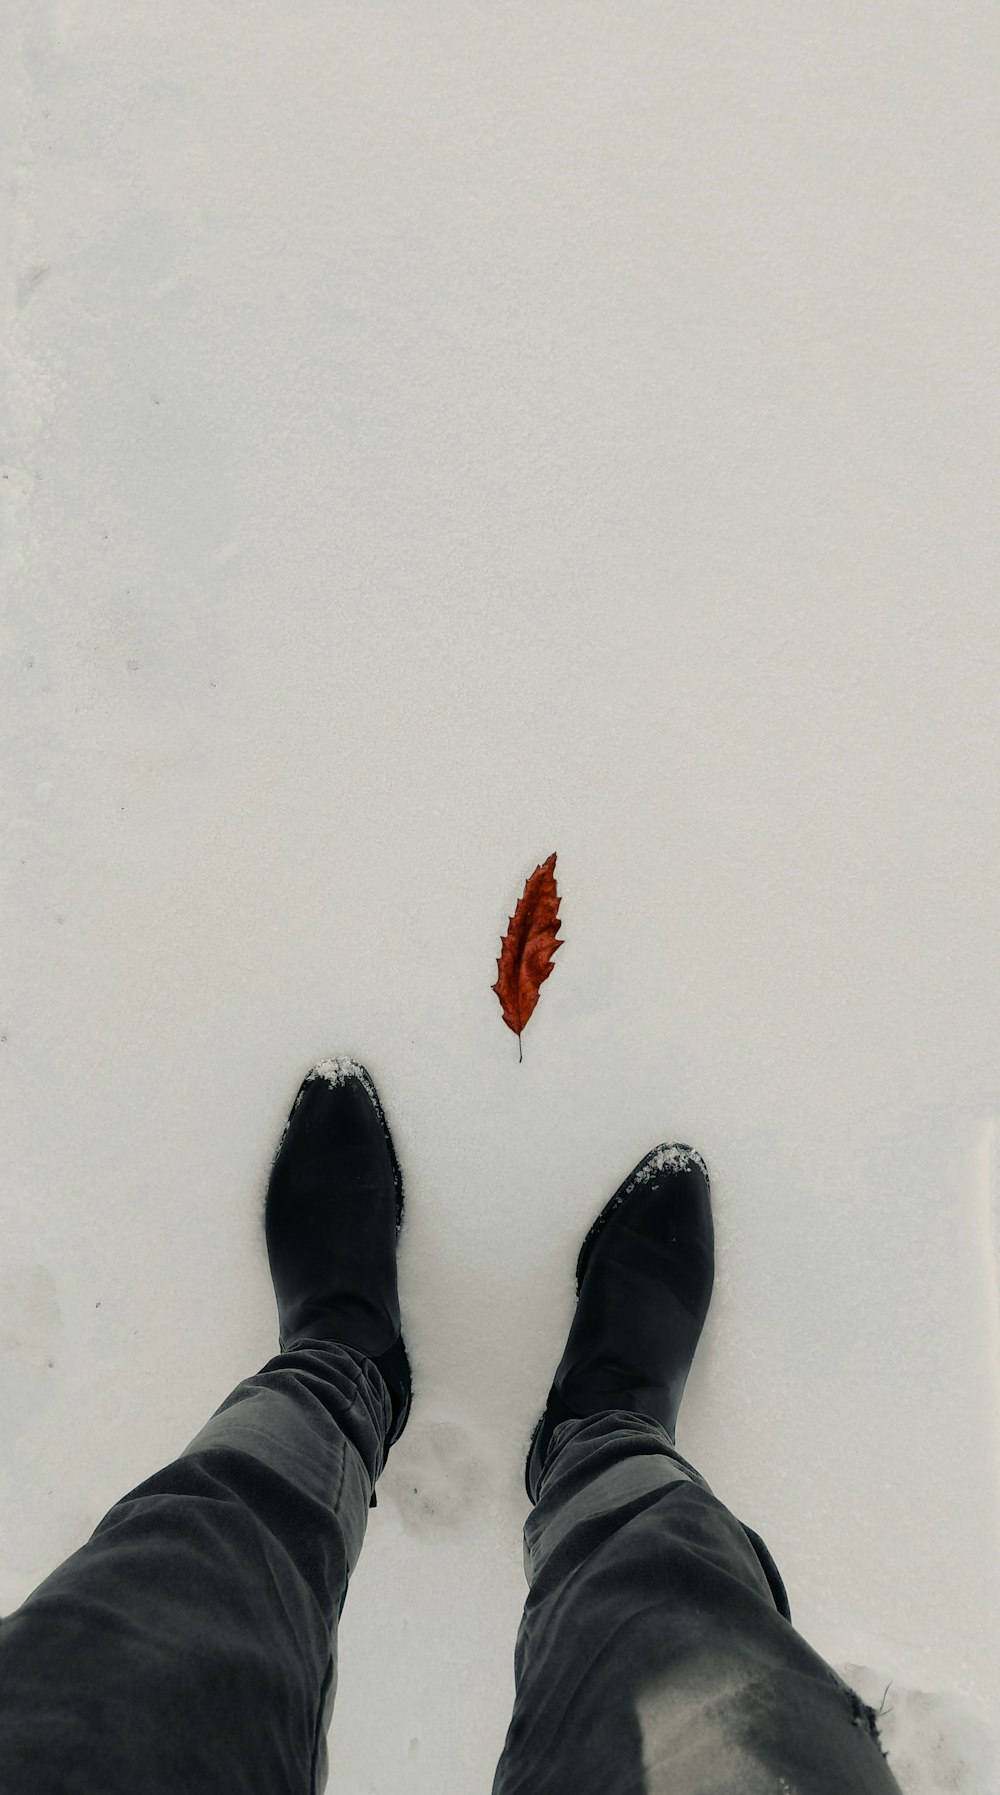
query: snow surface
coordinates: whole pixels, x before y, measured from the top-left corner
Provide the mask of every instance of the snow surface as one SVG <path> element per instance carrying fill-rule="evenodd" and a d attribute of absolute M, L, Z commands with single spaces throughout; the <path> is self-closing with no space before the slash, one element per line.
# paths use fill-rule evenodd
<path fill-rule="evenodd" d="M 1000 16 L 964 0 L 949 8 L 645 7 L 324 3 L 14 0 L 0 116 L 5 174 L 5 959 L 0 991 L 4 1256 L 0 1270 L 1 1612 L 14 1607 L 126 1491 L 185 1446 L 235 1383 L 277 1350 L 260 1215 L 265 1178 L 300 1079 L 323 1057 L 358 1056 L 378 1084 L 407 1190 L 399 1279 L 415 1406 L 388 1464 L 341 1623 L 332 1795 L 488 1791 L 509 1718 L 522 1599 L 523 1455 L 570 1325 L 578 1244 L 610 1193 L 657 1141 L 696 1146 L 713 1179 L 717 1290 L 679 1419 L 678 1446 L 776 1555 L 799 1629 L 875 1706 L 905 1795 L 996 1795 L 1000 1619 L 1000 1315 L 997 1284 L 998 456 L 996 360 Z M 518 1051 L 491 989 L 501 934 L 528 872 L 555 848 L 564 944 Z"/>

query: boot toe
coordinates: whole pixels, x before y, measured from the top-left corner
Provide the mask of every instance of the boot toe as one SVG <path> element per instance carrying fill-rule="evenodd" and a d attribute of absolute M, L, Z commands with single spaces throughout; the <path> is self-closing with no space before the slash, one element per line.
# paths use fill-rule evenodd
<path fill-rule="evenodd" d="M 400 1170 L 384 1114 L 370 1077 L 355 1061 L 325 1063 L 358 1069 L 336 1078 L 325 1075 L 323 1064 L 312 1069 L 301 1083 L 272 1162 L 265 1211 L 269 1223 L 279 1203 L 287 1217 L 290 1207 L 301 1213 L 303 1209 L 327 1203 L 332 1183 L 343 1195 L 350 1191 L 392 1192 L 397 1230 L 401 1227 L 403 1202 Z"/>
<path fill-rule="evenodd" d="M 710 1182 L 707 1167 L 700 1153 L 682 1143 L 661 1143 L 644 1157 L 607 1202 L 583 1241 L 577 1263 L 577 1290 L 579 1294 L 588 1263 L 601 1236 L 606 1234 L 611 1223 L 615 1233 L 625 1230 L 659 1245 L 669 1238 L 712 1243 L 713 1235 Z"/>

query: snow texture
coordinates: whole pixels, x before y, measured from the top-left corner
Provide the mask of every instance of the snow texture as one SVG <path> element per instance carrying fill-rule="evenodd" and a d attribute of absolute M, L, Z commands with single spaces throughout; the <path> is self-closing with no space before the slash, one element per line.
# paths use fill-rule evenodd
<path fill-rule="evenodd" d="M 358 1079 L 369 1093 L 374 1095 L 372 1082 L 365 1068 L 356 1060 L 348 1055 L 325 1059 L 314 1067 L 306 1075 L 307 1081 L 319 1077 L 335 1088 L 352 1077 Z"/>
<path fill-rule="evenodd" d="M 0 1612 L 14 1606 L 277 1348 L 259 1200 L 296 1091 L 309 1066 L 365 1065 L 383 1102 L 407 1192 L 398 1263 L 414 1410 L 387 1464 L 342 1619 L 330 1795 L 458 1795 L 489 1788 L 510 1715 L 523 1577 L 524 1454 L 567 1335 L 580 1240 L 654 1142 L 690 1142 L 712 1170 L 716 1290 L 678 1421 L 678 1448 L 775 1554 L 801 1632 L 872 1705 L 905 1795 L 996 1795 L 1000 1624 L 1000 1309 L 998 1305 L 1000 558 L 996 528 L 1000 13 L 962 0 L 947 11 L 711 1 L 696 7 L 372 5 L 12 0 L 0 81 L 3 232 L 4 963 L 0 980 Z M 523 1064 L 491 990 L 501 936 L 529 871 L 557 849 L 562 948 L 523 1037 Z"/>
<path fill-rule="evenodd" d="M 656 1174 L 664 1170 L 681 1171 L 696 1167 L 708 1178 L 708 1170 L 702 1155 L 696 1150 L 682 1144 L 662 1144 L 638 1166 L 633 1177 L 626 1183 L 625 1194 L 631 1192 L 637 1184 L 648 1182 Z"/>

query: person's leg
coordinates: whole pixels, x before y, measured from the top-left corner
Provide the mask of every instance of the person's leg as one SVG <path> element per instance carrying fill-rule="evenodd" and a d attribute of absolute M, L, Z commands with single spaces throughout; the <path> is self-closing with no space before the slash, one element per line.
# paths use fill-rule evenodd
<path fill-rule="evenodd" d="M 326 1780 L 326 1736 L 336 1688 L 336 1628 L 363 1542 L 374 1485 L 409 1416 L 413 1388 L 399 1315 L 396 1254 L 404 1207 L 401 1171 L 381 1102 L 366 1067 L 343 1055 L 314 1065 L 300 1086 L 278 1145 L 265 1197 L 264 1230 L 279 1322 L 279 1354 L 236 1389 L 179 1457 L 117 1502 L 83 1545 L 0 1624 L 0 1795 L 153 1795 L 237 1789 L 247 1795 L 313 1795 Z"/>
<path fill-rule="evenodd" d="M 178 1458 L 117 1502 L 86 1542 L 0 1623 L 0 1787 L 5 1795 L 153 1795 L 238 1790 L 245 1795 L 317 1795 L 326 1782 L 326 1739 L 337 1679 L 337 1625 L 365 1535 L 374 1484 L 382 1468 L 391 1416 L 389 1393 L 376 1365 L 353 1347 L 303 1338 L 238 1386 Z"/>
<path fill-rule="evenodd" d="M 570 1789 L 626 1795 L 901 1795 L 878 1740 L 875 1714 L 793 1628 L 783 1583 L 762 1539 L 738 1521 L 678 1451 L 662 1423 L 636 1412 L 613 1411 L 561 1423 L 553 1432 L 536 1501 L 524 1528 L 524 1563 L 529 1592 L 515 1647 L 515 1707 L 492 1795 L 563 1795 Z"/>

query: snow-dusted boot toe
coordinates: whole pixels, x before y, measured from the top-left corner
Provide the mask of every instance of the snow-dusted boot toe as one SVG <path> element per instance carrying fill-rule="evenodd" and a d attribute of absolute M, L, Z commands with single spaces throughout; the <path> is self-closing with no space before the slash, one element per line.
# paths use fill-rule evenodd
<path fill-rule="evenodd" d="M 271 1170 L 265 1204 L 265 1237 L 278 1310 L 280 1350 L 304 1339 L 336 1341 L 358 1349 L 377 1364 L 390 1393 L 393 1419 L 385 1450 L 397 1440 L 405 1427 L 411 1403 L 410 1368 L 401 1334 L 395 1251 L 405 1208 L 401 1174 L 388 1126 L 370 1074 L 356 1061 L 346 1057 L 319 1062 L 305 1077 L 291 1109 Z"/>
<path fill-rule="evenodd" d="M 534 1429 L 525 1468 L 525 1488 L 534 1504 L 553 1431 L 562 1421 L 619 1409 L 647 1414 L 662 1423 L 673 1441 L 679 1405 L 710 1303 L 714 1279 L 714 1233 L 707 1166 L 698 1151 L 681 1144 L 661 1144 L 644 1157 L 606 1204 L 585 1237 L 577 1263 L 577 1306 L 565 1350 L 549 1393 L 545 1411 Z"/>

